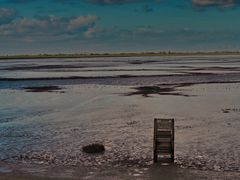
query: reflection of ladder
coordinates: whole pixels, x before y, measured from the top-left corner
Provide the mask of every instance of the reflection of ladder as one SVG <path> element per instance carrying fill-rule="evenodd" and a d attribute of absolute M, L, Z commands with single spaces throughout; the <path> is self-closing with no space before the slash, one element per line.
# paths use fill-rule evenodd
<path fill-rule="evenodd" d="M 160 158 L 165 159 L 170 159 L 173 163 L 174 159 L 174 119 L 154 119 L 154 146 L 153 144 L 154 150 L 154 162 L 157 162 L 159 157 Z"/>

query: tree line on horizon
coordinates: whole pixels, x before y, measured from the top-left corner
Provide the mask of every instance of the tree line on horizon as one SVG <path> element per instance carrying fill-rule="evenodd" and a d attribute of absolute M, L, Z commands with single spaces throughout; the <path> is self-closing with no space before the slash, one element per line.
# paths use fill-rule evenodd
<path fill-rule="evenodd" d="M 183 52 L 173 51 L 168 50 L 170 51 L 162 51 L 156 52 L 152 51 L 140 52 L 128 52 L 108 53 L 92 53 L 94 52 L 87 53 L 89 52 L 81 53 L 69 53 L 71 54 L 65 53 L 49 54 L 43 53 L 45 54 L 31 54 L 11 55 L 0 55 L 1 60 L 2 59 L 7 58 L 7 59 L 16 58 L 50 58 L 73 57 L 94 57 L 117 56 L 137 56 L 158 55 L 223 55 L 240 54 L 240 51 L 199 51 L 187 52 L 181 51 Z"/>

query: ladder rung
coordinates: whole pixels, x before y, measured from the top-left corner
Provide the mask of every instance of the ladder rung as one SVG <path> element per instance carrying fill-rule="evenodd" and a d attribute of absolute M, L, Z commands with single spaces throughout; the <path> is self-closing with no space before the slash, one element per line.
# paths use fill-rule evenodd
<path fill-rule="evenodd" d="M 171 157 L 171 153 L 167 153 L 169 152 L 165 153 L 158 154 L 158 156 L 167 156 Z"/>
<path fill-rule="evenodd" d="M 160 131 L 161 132 L 170 131 L 171 133 L 172 129 L 168 128 L 158 128 L 157 131 L 159 132 Z"/>
<path fill-rule="evenodd" d="M 157 133 L 157 138 L 171 138 L 171 133 L 159 133 L 158 135 Z"/>
<path fill-rule="evenodd" d="M 157 142 L 157 146 L 166 147 L 171 147 L 171 143 L 169 142 Z"/>
<path fill-rule="evenodd" d="M 158 154 L 159 152 L 159 155 L 169 154 L 170 156 L 172 153 L 172 152 L 168 150 L 162 149 L 157 149 L 158 150 L 156 150 Z"/>
<path fill-rule="evenodd" d="M 157 143 L 163 142 L 161 143 L 169 142 L 170 143 L 171 142 L 171 138 L 169 137 L 164 137 L 166 138 L 162 137 L 158 137 L 156 140 Z"/>
<path fill-rule="evenodd" d="M 159 151 L 165 151 L 163 152 L 167 151 L 165 152 L 171 152 L 172 150 L 172 148 L 170 147 L 166 147 L 158 146 L 157 149 Z"/>
<path fill-rule="evenodd" d="M 158 143 L 156 148 L 159 150 L 165 150 L 172 151 L 172 147 L 170 143 Z"/>
<path fill-rule="evenodd" d="M 172 134 L 172 131 L 162 131 L 158 130 L 156 133 L 157 135 L 160 134 Z"/>

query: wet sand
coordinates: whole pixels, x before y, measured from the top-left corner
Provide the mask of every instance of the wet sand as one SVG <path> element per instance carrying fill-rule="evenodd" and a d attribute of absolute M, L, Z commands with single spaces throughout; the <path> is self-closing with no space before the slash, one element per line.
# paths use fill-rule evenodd
<path fill-rule="evenodd" d="M 160 58 L 145 64 L 146 59 L 138 60 L 134 59 L 109 59 L 102 62 L 98 60 L 75 60 L 79 63 L 87 63 L 96 68 L 96 62 L 99 66 L 112 61 L 112 67 L 131 69 L 142 68 L 137 66 L 144 66 L 148 69 L 153 69 L 157 66 L 166 68 L 166 71 L 177 68 L 182 74 L 171 71 L 166 75 L 159 70 L 158 74 L 152 75 L 152 71 L 144 71 L 137 75 L 130 71 L 126 72 L 119 71 L 120 75 L 114 76 L 114 70 L 108 76 L 98 68 L 99 77 L 94 71 L 92 75 L 87 74 L 83 79 L 71 79 L 71 73 L 65 69 L 65 76 L 54 75 L 52 69 L 37 72 L 37 76 L 33 77 L 37 70 L 30 69 L 0 70 L 0 100 L 5 103 L 0 103 L 0 142 L 1 150 L 0 157 L 3 164 L 0 165 L 3 169 L 0 178 L 32 178 L 31 176 L 55 178 L 108 179 L 155 179 L 160 176 L 170 179 L 238 179 L 240 171 L 240 145 L 239 141 L 240 135 L 239 131 L 240 93 L 240 74 L 236 69 L 240 64 L 237 57 L 231 58 L 222 57 L 182 59 L 177 57 L 171 60 Z M 176 151 L 175 166 L 160 167 L 152 164 L 153 119 L 157 117 L 166 117 L 175 118 L 176 130 Z M 98 156 L 89 156 L 81 151 L 82 146 L 96 142 L 103 143 L 106 148 L 105 154 Z M 23 60 L 11 62 L 2 62 L 5 68 L 18 66 L 27 63 Z M 217 64 L 221 65 L 223 72 L 215 71 L 213 67 Z M 194 68 L 204 67 L 207 72 L 195 72 Z M 54 64 L 60 62 L 56 60 L 50 60 L 39 63 Z M 66 60 L 60 63 L 71 64 L 76 62 Z M 10 167 L 11 172 L 4 172 L 5 167 Z M 235 67 L 234 72 L 229 72 L 229 67 Z M 130 62 L 140 61 L 144 63 L 135 63 L 129 66 Z M 187 72 L 185 64 L 191 73 Z M 49 78 L 49 82 L 47 82 L 44 78 Z"/>
<path fill-rule="evenodd" d="M 159 164 L 155 164 L 150 166 L 146 168 L 127 168 L 129 169 L 123 168 L 103 168 L 101 167 L 97 169 L 88 169 L 84 167 L 82 168 L 65 168 L 67 167 L 49 168 L 44 170 L 40 173 L 32 172 L 20 171 L 9 173 L 0 174 L 0 178 L 6 180 L 30 180 L 34 179 L 39 180 L 53 180 L 84 179 L 109 180 L 117 179 L 115 180 L 122 179 L 127 180 L 138 179 L 136 180 L 147 179 L 156 180 L 160 179 L 176 180 L 174 179 L 183 180 L 187 180 L 204 179 L 208 180 L 217 179 L 224 179 L 226 180 L 239 179 L 240 173 L 217 172 L 211 171 L 204 171 L 189 169 L 184 169 L 171 165 L 167 166 L 163 166 Z"/>

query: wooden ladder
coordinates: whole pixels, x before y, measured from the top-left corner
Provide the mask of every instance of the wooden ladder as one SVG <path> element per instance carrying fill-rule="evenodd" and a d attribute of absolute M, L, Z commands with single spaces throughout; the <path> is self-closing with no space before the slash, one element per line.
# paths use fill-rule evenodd
<path fill-rule="evenodd" d="M 154 119 L 154 141 L 153 146 L 154 150 L 153 152 L 154 162 L 157 162 L 159 157 L 160 158 L 165 159 L 170 159 L 173 163 L 174 161 L 174 119 L 156 119 L 158 118 Z"/>

